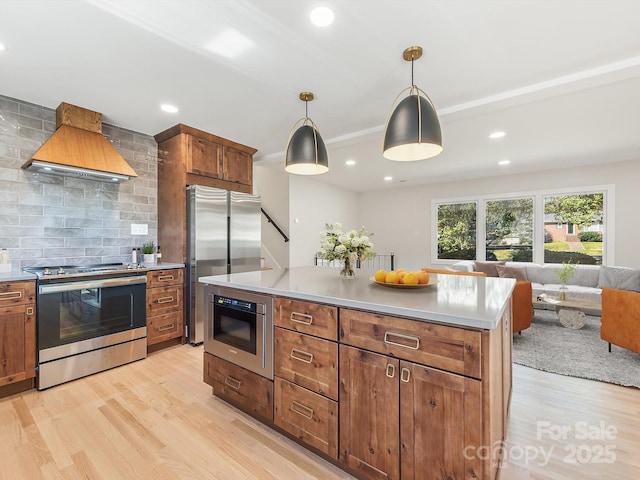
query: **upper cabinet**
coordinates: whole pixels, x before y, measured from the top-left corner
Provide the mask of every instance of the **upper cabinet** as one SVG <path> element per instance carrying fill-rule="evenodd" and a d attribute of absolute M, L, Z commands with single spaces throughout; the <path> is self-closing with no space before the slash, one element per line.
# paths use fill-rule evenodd
<path fill-rule="evenodd" d="M 180 177 L 184 178 L 184 185 L 202 185 L 247 193 L 252 193 L 252 179 L 253 175 L 252 164 L 255 149 L 182 124 L 178 124 L 160 133 L 155 136 L 159 150 L 159 178 L 165 171 L 170 172 L 173 181 Z"/>
<path fill-rule="evenodd" d="M 252 186 L 252 154 L 246 151 L 241 150 L 205 139 L 190 135 L 189 140 L 191 154 L 187 157 L 188 164 L 187 169 L 188 173 L 204 176 L 236 184 Z"/>

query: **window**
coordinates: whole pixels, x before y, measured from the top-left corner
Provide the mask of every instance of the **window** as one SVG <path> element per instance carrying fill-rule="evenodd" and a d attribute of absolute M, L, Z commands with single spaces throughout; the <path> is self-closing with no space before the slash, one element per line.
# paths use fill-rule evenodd
<path fill-rule="evenodd" d="M 437 206 L 437 259 L 476 259 L 476 214 L 477 206 L 476 202 L 468 202 L 466 203 L 444 203 Z"/>
<path fill-rule="evenodd" d="M 567 262 L 589 264 L 602 264 L 605 257 L 609 263 L 614 262 L 613 240 L 607 231 L 608 220 L 613 221 L 610 211 L 613 195 L 613 186 L 603 186 L 590 189 L 576 189 L 554 192 L 533 192 L 525 194 L 506 194 L 498 198 L 488 196 L 461 200 L 433 200 L 432 205 L 432 214 L 437 223 L 432 241 L 434 263 L 451 263 L 455 260 L 468 259 L 505 260 L 542 263 L 560 263 Z"/>
<path fill-rule="evenodd" d="M 557 232 L 549 242 L 545 241 L 544 251 L 545 263 L 560 263 L 570 261 L 574 263 L 588 263 L 601 264 L 603 256 L 604 193 L 588 193 L 583 194 L 553 195 L 544 196 L 544 209 L 545 233 L 548 229 L 547 225 L 557 223 L 566 224 L 566 230 Z"/>
<path fill-rule="evenodd" d="M 486 245 L 486 260 L 503 260 L 532 261 L 534 222 L 534 206 L 533 197 L 498 200 L 491 200 L 486 202 L 486 231 L 485 235 Z"/>

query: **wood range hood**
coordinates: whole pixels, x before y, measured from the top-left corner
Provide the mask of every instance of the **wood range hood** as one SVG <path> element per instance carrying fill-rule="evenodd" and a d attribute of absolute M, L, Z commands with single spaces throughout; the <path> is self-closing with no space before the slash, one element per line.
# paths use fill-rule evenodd
<path fill-rule="evenodd" d="M 48 139 L 22 167 L 27 170 L 47 174 L 53 174 L 107 182 L 118 182 L 136 177 L 136 173 L 126 161 L 102 134 L 102 115 L 103 114 L 62 102 L 56 110 L 56 129 L 52 136 Z"/>

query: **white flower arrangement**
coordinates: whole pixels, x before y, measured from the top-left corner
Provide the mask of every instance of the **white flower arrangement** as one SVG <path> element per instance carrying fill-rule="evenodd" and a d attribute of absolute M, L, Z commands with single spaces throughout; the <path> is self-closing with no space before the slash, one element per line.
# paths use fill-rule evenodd
<path fill-rule="evenodd" d="M 349 260 L 354 264 L 356 259 L 364 260 L 374 258 L 377 254 L 372 251 L 373 245 L 369 238 L 374 235 L 366 231 L 365 227 L 361 227 L 358 231 L 354 230 L 344 231 L 342 225 L 337 222 L 333 224 L 325 224 L 325 231 L 321 232 L 320 236 L 321 242 L 321 249 L 317 254 L 319 258 L 330 260 Z"/>

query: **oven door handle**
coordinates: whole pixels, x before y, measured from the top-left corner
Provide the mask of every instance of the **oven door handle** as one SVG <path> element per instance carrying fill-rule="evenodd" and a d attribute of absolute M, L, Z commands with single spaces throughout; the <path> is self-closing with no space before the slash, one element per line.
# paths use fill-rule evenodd
<path fill-rule="evenodd" d="M 117 278 L 104 279 L 61 283 L 53 284 L 39 285 L 39 294 L 47 294 L 68 291 L 95 288 L 100 288 L 120 286 L 146 283 L 147 277 L 143 275 L 141 276 L 136 276 Z"/>

